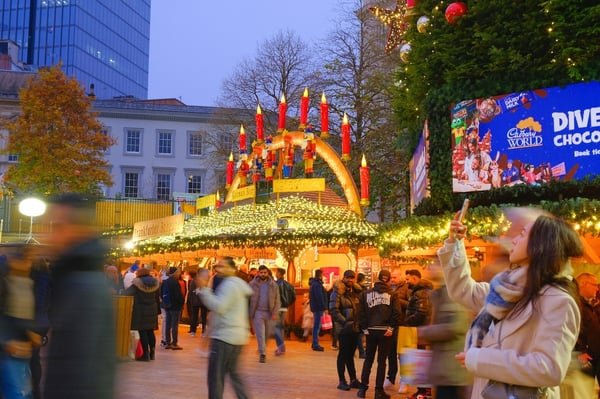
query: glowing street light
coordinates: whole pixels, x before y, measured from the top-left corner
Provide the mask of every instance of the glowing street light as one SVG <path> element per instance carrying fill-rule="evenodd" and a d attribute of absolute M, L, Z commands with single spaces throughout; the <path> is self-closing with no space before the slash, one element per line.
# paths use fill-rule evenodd
<path fill-rule="evenodd" d="M 33 241 L 37 242 L 33 237 L 32 230 L 33 222 L 33 218 L 40 216 L 44 214 L 46 210 L 46 204 L 42 201 L 36 198 L 26 198 L 20 202 L 18 208 L 20 213 L 26 216 L 30 216 L 30 224 L 29 235 L 25 242 Z"/>

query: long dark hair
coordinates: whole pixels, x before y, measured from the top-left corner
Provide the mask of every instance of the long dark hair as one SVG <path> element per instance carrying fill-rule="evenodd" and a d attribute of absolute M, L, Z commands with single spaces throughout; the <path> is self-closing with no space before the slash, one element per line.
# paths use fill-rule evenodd
<path fill-rule="evenodd" d="M 561 273 L 571 257 L 581 257 L 584 252 L 583 245 L 576 231 L 562 219 L 552 216 L 543 215 L 538 217 L 530 229 L 527 249 L 527 253 L 530 261 L 527 273 L 527 280 L 524 290 L 523 298 L 515 308 L 516 312 L 522 311 L 529 302 L 534 303 L 539 296 L 542 288 L 546 285 L 556 286 L 568 293 L 576 300 L 578 299 L 576 286 L 572 280 Z"/>

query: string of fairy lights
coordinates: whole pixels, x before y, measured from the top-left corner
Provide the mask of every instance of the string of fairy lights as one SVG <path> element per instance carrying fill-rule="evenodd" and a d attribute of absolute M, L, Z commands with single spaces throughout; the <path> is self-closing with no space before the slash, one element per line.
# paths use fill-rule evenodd
<path fill-rule="evenodd" d="M 375 224 L 366 221 L 353 212 L 341 207 L 320 205 L 300 196 L 291 196 L 269 204 L 243 205 L 211 213 L 207 216 L 193 218 L 185 222 L 183 233 L 139 242 L 130 250 L 115 248 L 113 255 L 122 256 L 126 254 L 137 255 L 191 251 L 205 249 L 254 247 L 259 248 L 272 247 L 291 257 L 308 247 L 319 246 L 328 247 L 377 248 L 381 257 L 391 257 L 404 251 L 435 246 L 441 244 L 448 234 L 448 225 L 453 215 L 449 213 L 432 216 L 413 216 L 396 223 Z M 560 201 L 542 201 L 534 206 L 564 219 L 573 225 L 581 235 L 600 236 L 600 200 L 584 198 L 573 198 Z M 470 208 L 465 221 L 470 239 L 476 237 L 484 239 L 500 236 L 508 230 L 511 223 L 504 215 L 502 206 L 491 205 L 487 207 L 479 206 Z M 288 223 L 285 229 L 279 229 L 276 222 L 284 218 Z"/>

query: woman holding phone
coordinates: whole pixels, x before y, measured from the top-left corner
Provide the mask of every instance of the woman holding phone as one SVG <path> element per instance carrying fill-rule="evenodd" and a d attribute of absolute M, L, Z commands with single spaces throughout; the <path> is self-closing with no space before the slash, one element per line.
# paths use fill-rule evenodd
<path fill-rule="evenodd" d="M 569 258 L 583 256 L 583 246 L 576 232 L 565 221 L 552 216 L 542 215 L 527 224 L 513 240 L 509 254 L 510 268 L 496 275 L 490 283 L 477 282 L 472 278 L 464 244 L 466 228 L 457 218 L 451 221 L 449 236 L 438 253 L 451 299 L 471 309 L 479 312 L 467 334 L 464 351 L 456 355 L 457 361 L 475 376 L 471 398 L 494 398 L 494 392 L 502 392 L 506 398 L 529 389 L 535 391 L 534 397 L 550 399 L 560 398 L 558 386 L 565 377 L 579 330 L 580 316 L 575 285 L 565 272 L 569 267 Z"/>

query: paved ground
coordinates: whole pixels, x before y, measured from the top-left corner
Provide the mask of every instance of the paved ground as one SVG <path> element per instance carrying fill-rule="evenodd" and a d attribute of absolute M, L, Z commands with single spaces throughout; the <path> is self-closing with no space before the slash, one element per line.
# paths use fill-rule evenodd
<path fill-rule="evenodd" d="M 242 370 L 253 399 L 329 399 L 356 398 L 356 390 L 342 391 L 336 389 L 338 382 L 336 367 L 337 352 L 330 349 L 331 344 L 330 335 L 326 335 L 320 340 L 325 352 L 312 352 L 310 342 L 303 343 L 295 339 L 286 342 L 287 354 L 277 357 L 273 354 L 275 349 L 274 338 L 268 342 L 267 363 L 259 364 L 256 342 L 253 337 L 242 353 Z M 197 351 L 207 351 L 209 338 L 189 337 L 187 325 L 180 325 L 179 344 L 185 349 L 178 351 L 161 349 L 157 351 L 155 361 L 148 362 L 130 361 L 121 362 L 119 366 L 119 379 L 116 399 L 151 399 L 155 398 L 186 399 L 202 399 L 208 396 L 206 377 L 207 358 Z M 409 395 L 397 393 L 398 385 L 387 391 L 395 399 L 404 399 Z M 234 399 L 235 395 L 227 381 L 224 399 Z M 362 369 L 363 360 L 356 358 L 357 373 Z M 374 398 L 374 389 L 367 390 L 367 398 Z M 371 385 L 374 386 L 375 364 L 371 376 Z M 160 341 L 160 333 L 157 331 L 157 340 Z"/>

